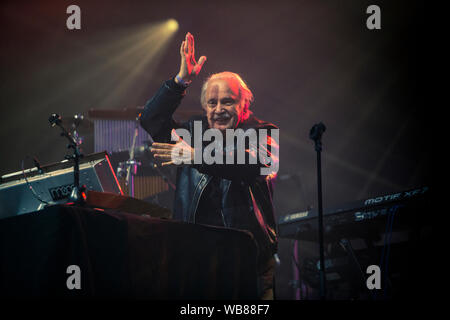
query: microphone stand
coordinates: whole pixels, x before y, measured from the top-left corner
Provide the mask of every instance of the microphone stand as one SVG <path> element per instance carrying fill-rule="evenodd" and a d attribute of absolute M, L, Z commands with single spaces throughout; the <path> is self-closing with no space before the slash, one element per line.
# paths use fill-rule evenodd
<path fill-rule="evenodd" d="M 323 133 L 326 129 L 325 125 L 321 122 L 316 124 L 311 128 L 309 136 L 315 143 L 315 149 L 317 153 L 317 171 L 318 193 L 318 220 L 319 242 L 320 267 L 319 271 L 320 283 L 320 299 L 325 301 L 326 297 L 326 278 L 325 273 L 324 252 L 323 219 L 322 192 L 321 160 L 321 156 L 322 146 L 321 138 Z"/>
<path fill-rule="evenodd" d="M 74 161 L 74 186 L 71 193 L 69 199 L 75 203 L 79 205 L 85 204 L 85 200 L 83 196 L 85 186 L 80 187 L 79 180 L 79 162 L 83 155 L 80 151 L 78 144 L 74 137 L 66 130 L 62 124 L 61 117 L 57 114 L 53 114 L 49 117 L 49 121 L 52 127 L 57 126 L 62 130 L 60 135 L 65 137 L 68 139 L 69 143 L 67 147 L 73 149 L 73 154 L 64 156 L 66 159 Z"/>
<path fill-rule="evenodd" d="M 133 138 L 132 145 L 129 154 L 129 160 L 126 161 L 127 169 L 126 174 L 125 183 L 128 187 L 129 194 L 131 197 L 135 197 L 134 178 L 137 173 L 137 166 L 141 164 L 135 160 L 135 149 L 136 141 L 138 134 L 139 122 L 139 118 L 136 118 L 135 128 L 135 132 Z M 130 180 L 130 176 L 131 178 L 131 183 Z"/>

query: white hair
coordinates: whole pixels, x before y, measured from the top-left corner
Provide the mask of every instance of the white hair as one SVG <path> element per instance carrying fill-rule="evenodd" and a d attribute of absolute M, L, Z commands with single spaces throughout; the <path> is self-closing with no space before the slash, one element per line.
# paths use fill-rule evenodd
<path fill-rule="evenodd" d="M 251 103 L 253 102 L 254 98 L 253 94 L 246 83 L 239 74 L 227 71 L 213 74 L 206 79 L 203 84 L 201 91 L 201 96 L 200 98 L 202 107 L 206 107 L 206 93 L 209 82 L 213 80 L 222 79 L 229 79 L 233 80 L 237 82 L 239 87 L 239 94 L 240 102 L 243 103 L 243 118 L 244 120 L 248 118 L 252 112 L 249 109 Z"/>

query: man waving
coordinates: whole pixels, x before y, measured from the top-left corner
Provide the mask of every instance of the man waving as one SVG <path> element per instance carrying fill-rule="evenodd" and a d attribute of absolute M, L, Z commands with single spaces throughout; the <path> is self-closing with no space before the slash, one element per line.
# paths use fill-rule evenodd
<path fill-rule="evenodd" d="M 270 134 L 273 130 L 278 130 L 276 126 L 255 117 L 250 110 L 253 94 L 245 82 L 238 74 L 227 71 L 211 75 L 204 83 L 200 95 L 201 106 L 204 111 L 204 116 L 191 118 L 187 123 L 178 123 L 171 117 L 180 104 L 189 86 L 198 76 L 207 59 L 203 55 L 196 61 L 193 35 L 188 32 L 180 47 L 181 64 L 178 74 L 173 78 L 165 81 L 157 93 L 148 101 L 140 118 L 141 125 L 154 139 L 151 150 L 156 158 L 160 159 L 163 165 L 177 165 L 177 185 L 174 207 L 174 218 L 184 221 L 245 230 L 252 232 L 258 247 L 258 272 L 260 280 L 260 299 L 273 299 L 274 267 L 274 255 L 277 249 L 277 237 L 272 198 L 273 193 L 272 184 L 278 169 L 278 137 Z M 216 156 L 225 160 L 212 163 L 207 161 L 195 162 L 195 155 L 199 150 L 195 145 L 179 139 L 177 143 L 170 143 L 173 129 L 183 129 L 193 135 L 193 139 L 202 139 L 195 135 L 195 125 L 201 127 L 202 134 L 207 130 L 212 130 L 225 136 L 229 130 L 264 132 L 264 135 L 256 135 L 258 139 L 252 139 L 242 144 L 227 140 L 226 146 L 219 145 L 214 152 Z M 235 160 L 241 150 L 245 161 L 224 161 L 231 158 Z M 269 155 L 269 161 L 260 161 L 267 158 L 259 156 L 264 153 Z"/>

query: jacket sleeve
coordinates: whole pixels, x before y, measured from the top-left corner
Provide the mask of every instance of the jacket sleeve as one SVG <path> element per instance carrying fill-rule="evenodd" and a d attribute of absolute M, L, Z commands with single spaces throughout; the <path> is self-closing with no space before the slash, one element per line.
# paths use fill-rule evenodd
<path fill-rule="evenodd" d="M 214 176 L 216 176 L 230 180 L 241 180 L 249 182 L 260 176 L 264 176 L 270 178 L 274 178 L 277 174 L 279 163 L 279 154 L 278 137 L 271 137 L 271 129 L 279 129 L 274 126 L 262 128 L 267 130 L 267 141 L 259 141 L 251 145 L 247 139 L 245 146 L 245 161 L 242 165 L 237 162 L 237 157 L 239 146 L 235 141 L 227 147 L 221 148 L 222 164 L 212 163 L 214 164 L 206 164 L 203 160 L 201 164 L 193 165 L 199 172 Z M 227 163 L 227 155 L 233 159 L 233 163 Z M 257 163 L 251 163 L 252 160 Z"/>
<path fill-rule="evenodd" d="M 146 104 L 139 118 L 141 126 L 146 130 L 155 141 L 162 142 L 171 142 L 171 130 L 182 127 L 182 125 L 174 120 L 172 116 L 175 111 L 180 104 L 185 94 L 185 89 L 177 84 L 173 79 L 166 80 L 158 91 Z"/>

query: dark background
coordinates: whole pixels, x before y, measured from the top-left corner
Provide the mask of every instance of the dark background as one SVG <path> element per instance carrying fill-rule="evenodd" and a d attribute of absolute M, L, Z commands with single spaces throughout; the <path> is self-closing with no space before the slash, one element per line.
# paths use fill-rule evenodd
<path fill-rule="evenodd" d="M 428 104 L 425 89 L 430 80 L 424 73 L 428 61 L 426 53 L 428 44 L 424 3 L 417 1 L 285 1 L 97 1 L 3 1 L 0 6 L 1 48 L 0 174 L 18 171 L 25 156 L 37 156 L 42 164 L 62 160 L 66 152 L 66 143 L 48 123 L 49 114 L 56 112 L 64 117 L 94 109 L 117 109 L 144 105 L 164 80 L 177 74 L 179 63 L 179 45 L 188 31 L 195 35 L 197 57 L 205 54 L 208 58 L 199 80 L 190 87 L 180 110 L 200 110 L 199 98 L 201 82 L 209 74 L 226 70 L 240 73 L 256 96 L 252 109 L 257 116 L 280 127 L 280 177 L 275 188 L 275 202 L 277 217 L 316 205 L 316 157 L 312 141 L 308 137 L 310 127 L 321 120 L 327 127 L 323 140 L 323 194 L 325 207 L 333 207 L 346 202 L 396 192 L 429 184 L 431 155 L 430 134 L 427 129 L 431 108 Z M 117 91 L 129 68 L 139 61 L 122 61 L 105 64 L 112 57 L 120 55 L 119 47 L 108 48 L 108 42 L 133 35 L 133 28 L 162 21 L 170 18 L 176 19 L 180 27 L 170 40 L 158 60 L 132 75 L 128 87 Z M 291 276 L 289 256 L 283 256 L 289 245 L 287 240 L 280 240 L 282 264 L 277 281 L 279 297 L 290 298 L 291 291 L 287 284 Z M 367 30 L 366 25 L 366 7 L 375 3 L 381 7 L 381 30 Z M 81 30 L 67 30 L 66 25 L 66 7 L 76 3 L 81 9 Z M 84 153 L 93 152 L 93 134 L 85 133 Z"/>

